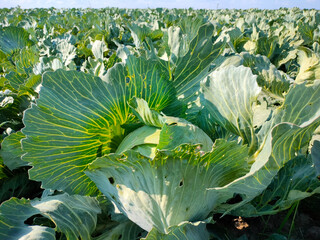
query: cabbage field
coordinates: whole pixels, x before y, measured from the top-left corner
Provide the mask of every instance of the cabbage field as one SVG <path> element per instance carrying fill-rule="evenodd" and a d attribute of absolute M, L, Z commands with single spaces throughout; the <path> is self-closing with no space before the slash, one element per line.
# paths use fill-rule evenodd
<path fill-rule="evenodd" d="M 1 130 L 0 171 L 0 240 L 38 239 L 127 240 L 143 239 L 150 240 L 299 239 L 320 239 L 320 197 L 320 11 L 298 9 L 258 10 L 128 9 L 107 8 L 103 9 L 17 9 L 0 9 L 0 122 Z M 312 213 L 304 213 L 307 228 L 298 222 L 300 212 L 308 208 Z M 277 225 L 270 230 L 269 226 L 273 221 Z"/>

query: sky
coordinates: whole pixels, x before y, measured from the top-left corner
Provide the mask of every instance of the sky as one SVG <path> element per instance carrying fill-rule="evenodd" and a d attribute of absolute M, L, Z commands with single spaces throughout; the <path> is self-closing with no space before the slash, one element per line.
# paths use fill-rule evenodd
<path fill-rule="evenodd" d="M 22 8 L 48 8 L 52 7 L 59 8 L 101 8 L 108 7 L 131 8 L 154 8 L 158 7 L 169 8 L 190 8 L 198 9 L 202 8 L 209 9 L 223 9 L 227 8 L 232 9 L 246 9 L 250 8 L 271 9 L 277 9 L 281 7 L 285 7 L 289 8 L 296 7 L 309 9 L 314 8 L 320 10 L 320 0 L 152 0 L 81 0 L 0 0 L 0 8 L 9 8 L 19 6 Z"/>

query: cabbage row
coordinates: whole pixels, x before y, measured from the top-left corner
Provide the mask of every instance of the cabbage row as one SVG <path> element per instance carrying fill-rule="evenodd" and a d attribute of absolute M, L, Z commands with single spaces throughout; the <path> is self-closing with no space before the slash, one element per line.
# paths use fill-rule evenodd
<path fill-rule="evenodd" d="M 320 12 L 315 10 L 286 9 L 274 10 L 214 10 L 151 9 L 139 10 L 110 8 L 104 9 L 15 9 L 0 9 L 0 128 L 1 132 L 0 169 L 0 239 L 155 239 L 212 239 L 214 235 L 206 226 L 213 223 L 212 215 L 216 213 L 250 217 L 274 214 L 289 208 L 298 201 L 320 192 L 320 144 L 319 140 L 320 108 Z"/>

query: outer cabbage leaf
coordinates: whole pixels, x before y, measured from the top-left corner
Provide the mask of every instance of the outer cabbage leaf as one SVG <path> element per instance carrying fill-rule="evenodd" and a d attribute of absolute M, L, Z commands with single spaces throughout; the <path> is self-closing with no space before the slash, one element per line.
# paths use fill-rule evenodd
<path fill-rule="evenodd" d="M 20 73 L 14 72 L 10 72 L 10 73 L 5 75 L 5 79 L 6 78 L 9 85 L 16 90 L 19 90 L 19 87 L 23 84 L 25 80 L 24 76 L 19 74 Z"/>
<path fill-rule="evenodd" d="M 28 95 L 16 93 L 11 91 L 7 89 L 4 92 L 0 91 L 0 124 L 3 129 L 9 128 L 9 127 L 15 131 L 18 131 L 23 127 L 22 120 L 23 111 L 29 107 L 30 103 L 30 98 Z"/>
<path fill-rule="evenodd" d="M 93 76 L 73 71 L 66 71 L 60 70 L 44 74 L 39 98 L 36 104 L 25 112 L 24 121 L 26 127 L 22 130 L 26 137 L 22 142 L 23 148 L 26 153 L 22 160 L 30 162 L 33 167 L 29 172 L 31 179 L 42 181 L 44 188 L 63 190 L 74 193 L 91 194 L 96 192 L 96 188 L 83 172 L 94 159 L 116 149 L 124 136 L 125 130 L 120 125 L 132 122 L 134 117 L 127 103 L 133 96 L 144 98 L 154 110 L 161 110 L 174 99 L 174 90 L 167 79 L 159 72 L 157 63 L 140 58 L 130 57 L 126 65 L 118 64 L 107 73 L 107 82 Z"/>
<path fill-rule="evenodd" d="M 238 28 L 231 27 L 231 28 L 224 29 L 220 34 L 218 39 L 226 39 L 226 41 L 228 45 L 232 50 L 234 52 L 239 52 L 243 51 L 243 48 L 245 44 L 249 39 L 250 38 L 246 36 L 245 32 L 243 32 Z"/>
<path fill-rule="evenodd" d="M 275 59 L 277 55 L 279 55 L 280 50 L 279 45 L 279 38 L 276 36 L 263 36 L 258 39 L 257 44 L 256 50 L 255 52 L 256 54 L 260 54 L 265 56 L 273 62 L 275 62 L 276 59 Z"/>
<path fill-rule="evenodd" d="M 90 165 L 86 173 L 96 184 L 103 194 L 109 198 L 117 207 L 121 211 L 130 219 L 144 229 L 148 231 L 155 227 L 160 233 L 168 233 L 170 226 L 177 225 L 184 221 L 195 221 L 204 220 L 215 206 L 219 197 L 216 193 L 208 194 L 207 188 L 214 187 L 221 187 L 239 177 L 244 175 L 248 170 L 247 166 L 248 150 L 245 146 L 240 146 L 233 142 L 227 142 L 223 140 L 217 140 L 212 151 L 203 155 L 195 146 L 183 145 L 171 151 L 157 151 L 154 159 L 147 158 L 134 151 L 130 150 L 122 154 L 111 154 L 96 160 Z"/>
<path fill-rule="evenodd" d="M 146 237 L 141 240 L 199 240 L 197 239 L 205 240 L 209 240 L 209 234 L 206 228 L 206 222 L 198 222 L 194 223 L 186 222 L 182 222 L 177 226 L 173 226 L 169 228 L 169 233 L 167 234 L 163 234 L 158 232 L 155 228 L 150 231 Z"/>
<path fill-rule="evenodd" d="M 0 207 L 0 217 L 1 221 L 0 226 L 0 234 L 7 239 L 55 239 L 55 230 L 51 228 L 42 226 L 29 226 L 24 223 L 27 219 L 35 215 L 40 214 L 48 218 L 54 222 L 56 226 L 56 230 L 63 233 L 69 239 L 77 239 L 80 237 L 83 239 L 91 239 L 91 234 L 95 227 L 97 219 L 97 214 L 101 211 L 95 199 L 93 198 L 75 195 L 71 196 L 64 194 L 61 195 L 45 197 L 39 200 L 38 199 L 32 200 L 13 198 L 3 203 Z"/>
<path fill-rule="evenodd" d="M 212 72 L 202 84 L 202 90 L 204 97 L 206 100 L 204 105 L 208 110 L 213 119 L 216 123 L 237 135 L 242 137 L 244 143 L 249 144 L 251 153 L 257 149 L 256 137 L 254 131 L 252 106 L 261 90 L 256 81 L 257 76 L 254 76 L 249 68 L 229 66 L 220 70 Z"/>
<path fill-rule="evenodd" d="M 205 17 L 200 15 L 196 15 L 198 16 L 185 16 L 179 19 L 178 25 L 182 32 L 185 37 L 189 41 L 191 41 L 197 36 L 198 32 L 202 25 L 203 25 L 208 22 L 207 21 Z"/>
<path fill-rule="evenodd" d="M 300 68 L 295 80 L 296 83 L 302 83 L 305 81 L 313 81 L 316 79 L 320 79 L 320 51 L 317 55 L 314 51 L 306 47 L 300 47 L 298 53 L 298 63 L 300 66 Z"/>
<path fill-rule="evenodd" d="M 64 195 L 49 196 L 38 200 L 36 199 L 31 201 L 31 205 L 35 208 L 39 210 L 42 215 L 50 219 L 55 223 L 56 227 L 56 231 L 61 232 L 69 239 L 78 239 L 79 237 L 82 239 L 91 239 L 91 234 L 95 229 L 97 222 L 97 214 L 99 214 L 101 210 L 95 198 L 87 197 L 78 195 L 74 195 L 62 194 Z"/>
<path fill-rule="evenodd" d="M 25 47 L 33 45 L 33 43 L 29 38 L 29 33 L 25 30 L 22 28 L 9 26 L 11 27 L 7 27 L 0 29 L 0 48 L 4 53 L 9 54 L 13 53 L 16 50 L 21 49 Z"/>
<path fill-rule="evenodd" d="M 314 12 L 312 15 L 314 15 L 310 18 L 308 17 L 303 19 L 299 21 L 298 26 L 298 33 L 300 37 L 303 41 L 304 45 L 310 45 L 316 41 L 317 28 L 319 25 L 320 21 L 319 16 L 318 14 Z"/>
<path fill-rule="evenodd" d="M 188 49 L 188 42 L 186 38 L 182 33 L 181 28 L 172 26 L 167 29 L 163 38 L 165 46 L 167 56 L 166 60 L 170 61 L 175 67 L 176 63 L 176 62 L 179 57 L 182 57 L 187 53 Z"/>
<path fill-rule="evenodd" d="M 313 143 L 313 145 L 311 149 L 311 152 L 312 160 L 315 166 L 318 178 L 320 178 L 320 141 L 316 140 Z"/>
<path fill-rule="evenodd" d="M 23 162 L 21 158 L 24 153 L 21 147 L 21 140 L 26 136 L 19 131 L 20 132 L 13 133 L 4 139 L 2 143 L 1 144 L 0 154 L 2 158 L 5 165 L 11 170 L 24 166 L 28 166 L 28 165 L 24 160 Z"/>
<path fill-rule="evenodd" d="M 201 26 L 196 37 L 191 41 L 189 46 L 189 50 L 184 56 L 179 58 L 176 63 L 176 67 L 173 74 L 173 82 L 176 89 L 178 98 L 182 101 L 186 103 L 190 102 L 189 98 L 193 97 L 199 90 L 200 86 L 200 82 L 208 73 L 209 68 L 211 63 L 221 54 L 224 48 L 224 42 L 218 42 L 213 45 L 212 38 L 214 28 L 213 24 L 206 24 Z"/>
<path fill-rule="evenodd" d="M 140 237 L 145 236 L 146 232 L 142 230 L 139 226 L 132 222 L 127 220 L 127 221 L 121 223 L 115 227 L 111 229 L 107 229 L 104 233 L 93 239 L 95 240 L 127 240 L 140 239 Z"/>
<path fill-rule="evenodd" d="M 225 195 L 225 200 L 232 197 L 234 193 L 238 193 L 242 196 L 243 201 L 233 207 L 237 207 L 251 200 L 264 190 L 271 182 L 281 168 L 288 162 L 295 158 L 299 153 L 300 149 L 308 144 L 314 131 L 320 124 L 319 96 L 320 92 L 320 81 L 316 81 L 314 85 L 307 86 L 304 84 L 294 86 L 288 94 L 283 105 L 275 114 L 275 115 L 265 126 L 269 129 L 265 135 L 264 141 L 260 148 L 255 154 L 255 161 L 252 166 L 249 173 L 224 187 L 220 188 L 212 189 L 212 191 L 220 192 L 221 196 Z M 265 131 L 263 128 L 261 131 Z"/>
<path fill-rule="evenodd" d="M 231 65 L 238 66 L 242 65 L 246 67 L 250 67 L 253 74 L 257 75 L 257 82 L 259 86 L 264 88 L 269 92 L 279 97 L 283 98 L 285 93 L 289 90 L 289 88 L 293 81 L 289 76 L 275 67 L 266 56 L 260 55 L 255 55 L 245 52 L 243 52 L 238 55 L 234 55 L 225 57 L 220 57 L 218 62 L 217 60 L 216 70 L 221 69 L 227 66 Z"/>
<path fill-rule="evenodd" d="M 96 40 L 92 43 L 92 52 L 96 60 L 100 60 L 99 59 L 103 60 L 104 58 L 104 51 L 105 53 L 108 49 L 105 42 L 104 41 Z"/>
<path fill-rule="evenodd" d="M 243 65 L 252 69 L 253 74 L 258 75 L 257 80 L 258 85 L 265 88 L 270 92 L 278 96 L 283 97 L 286 92 L 288 91 L 290 86 L 293 82 L 293 80 L 283 72 L 277 69 L 270 61 L 266 56 L 258 55 L 255 56 L 248 53 L 241 53 L 240 55 L 243 59 Z"/>
<path fill-rule="evenodd" d="M 134 45 L 138 48 L 142 47 L 142 44 L 146 37 L 151 33 L 151 29 L 144 25 L 140 26 L 135 23 L 130 23 L 132 24 L 128 24 L 128 28 L 130 29 L 131 33 L 134 43 Z"/>
<path fill-rule="evenodd" d="M 35 65 L 35 64 L 39 62 L 39 51 L 36 46 L 31 46 L 33 47 L 29 48 L 26 47 L 22 49 L 18 53 L 14 55 L 14 61 L 17 68 L 17 72 L 20 74 L 27 74 L 28 76 L 32 74 L 33 72 L 33 68 Z"/>
<path fill-rule="evenodd" d="M 189 51 L 189 47 L 190 43 L 193 39 L 197 37 L 200 27 L 206 23 L 205 19 L 201 16 L 196 16 L 194 19 L 191 15 L 180 19 L 178 26 L 171 26 L 167 29 L 164 29 L 163 43 L 166 52 L 167 58 L 173 66 L 176 66 L 176 61 L 177 63 L 178 58 L 183 57 Z M 166 58 L 163 55 L 162 58 Z"/>
<path fill-rule="evenodd" d="M 28 198 L 33 198 L 39 195 L 42 191 L 40 187 L 40 183 L 38 182 L 33 181 L 29 180 L 29 178 L 28 173 L 23 171 L 15 172 L 14 173 L 10 171 L 6 168 L 3 168 L 3 174 L 6 174 L 5 175 L 2 180 L 1 178 L 0 185 L 0 202 L 4 202 L 12 197 L 23 198 L 21 197 Z"/>
<path fill-rule="evenodd" d="M 23 222 L 32 216 L 41 213 L 38 209 L 32 207 L 29 200 L 13 198 L 3 203 L 0 207 L 0 235 L 2 239 L 14 240 L 19 239 L 34 239 L 38 240 L 42 239 L 55 240 L 55 233 L 54 229 L 48 227 L 42 226 L 28 226 Z"/>
<path fill-rule="evenodd" d="M 258 196 L 249 203 L 238 209 L 232 211 L 232 215 L 239 215 L 245 217 L 249 217 L 274 214 L 287 209 L 295 202 L 311 196 L 316 193 L 320 193 L 320 184 L 315 169 L 312 165 L 312 161 L 302 156 L 300 156 L 287 163 L 274 178 L 270 185 Z"/>
<path fill-rule="evenodd" d="M 163 66 L 168 70 L 169 75 L 176 90 L 179 101 L 173 102 L 164 112 L 171 116 L 177 116 L 181 115 L 186 111 L 188 106 L 198 97 L 200 88 L 200 81 L 208 74 L 210 65 L 223 51 L 225 46 L 224 42 L 213 42 L 213 38 L 214 26 L 210 23 L 206 23 L 200 27 L 195 37 L 188 43 L 188 39 L 181 39 L 180 31 L 176 29 L 170 34 L 171 38 L 168 38 L 168 43 L 171 49 L 167 51 L 169 56 L 168 62 L 164 61 L 160 61 Z M 187 114 L 191 114 L 190 110 L 193 111 L 190 107 Z M 180 41 L 184 42 L 178 43 Z"/>

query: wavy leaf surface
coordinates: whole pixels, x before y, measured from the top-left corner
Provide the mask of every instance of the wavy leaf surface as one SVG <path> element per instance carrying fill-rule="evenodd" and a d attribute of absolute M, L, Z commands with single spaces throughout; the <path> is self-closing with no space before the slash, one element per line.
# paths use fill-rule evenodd
<path fill-rule="evenodd" d="M 71 193 L 92 194 L 96 192 L 95 186 L 83 172 L 92 161 L 98 157 L 116 150 L 126 131 L 120 125 L 132 122 L 134 117 L 127 102 L 134 96 L 140 97 L 146 100 L 153 109 L 160 110 L 166 106 L 174 97 L 174 91 L 167 79 L 165 79 L 159 71 L 155 62 L 148 62 L 142 58 L 129 57 L 127 65 L 119 64 L 109 71 L 106 82 L 94 76 L 74 71 L 68 71 L 60 70 L 44 74 L 40 93 L 40 97 L 35 105 L 25 112 L 24 121 L 26 127 L 22 130 L 26 137 L 23 141 L 23 148 L 27 153 L 22 160 L 30 162 L 33 167 L 30 171 L 30 177 L 35 180 L 42 181 L 44 187 L 53 189 L 64 190 Z"/>

